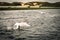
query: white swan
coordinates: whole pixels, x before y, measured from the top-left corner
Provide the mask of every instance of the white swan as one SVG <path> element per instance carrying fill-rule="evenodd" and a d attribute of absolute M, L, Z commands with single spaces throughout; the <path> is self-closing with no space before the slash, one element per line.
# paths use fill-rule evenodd
<path fill-rule="evenodd" d="M 29 27 L 31 26 L 27 23 L 25 22 L 17 23 L 19 22 L 15 23 L 13 29 L 17 29 L 21 27 Z"/>

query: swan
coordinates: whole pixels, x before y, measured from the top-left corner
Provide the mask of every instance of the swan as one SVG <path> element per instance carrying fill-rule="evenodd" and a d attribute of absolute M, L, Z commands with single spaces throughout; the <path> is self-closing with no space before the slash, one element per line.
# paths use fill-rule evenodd
<path fill-rule="evenodd" d="M 21 23 L 16 22 L 14 25 L 13 29 L 17 29 L 21 27 L 30 27 L 30 25 L 26 22 L 19 22 Z"/>

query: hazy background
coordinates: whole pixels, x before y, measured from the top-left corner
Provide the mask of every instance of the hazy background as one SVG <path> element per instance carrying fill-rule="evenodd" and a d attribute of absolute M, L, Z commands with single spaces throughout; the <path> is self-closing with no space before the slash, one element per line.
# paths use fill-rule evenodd
<path fill-rule="evenodd" d="M 59 2 L 60 0 L 0 0 L 0 2 L 20 2 L 18 1 L 22 2 L 26 2 L 35 1 L 47 2 L 53 2 L 51 3 L 55 2 Z"/>

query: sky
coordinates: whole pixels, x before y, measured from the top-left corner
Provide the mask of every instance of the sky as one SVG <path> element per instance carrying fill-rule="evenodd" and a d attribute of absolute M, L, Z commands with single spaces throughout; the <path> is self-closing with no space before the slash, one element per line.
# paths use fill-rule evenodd
<path fill-rule="evenodd" d="M 60 2 L 60 0 L 0 0 L 0 2 L 27 2 L 36 1 L 45 2 L 49 2 L 53 3 L 56 2 Z"/>

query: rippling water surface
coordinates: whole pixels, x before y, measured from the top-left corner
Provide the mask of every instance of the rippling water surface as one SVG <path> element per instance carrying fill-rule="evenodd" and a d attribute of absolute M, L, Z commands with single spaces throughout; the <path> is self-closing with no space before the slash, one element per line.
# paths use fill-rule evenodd
<path fill-rule="evenodd" d="M 60 38 L 60 9 L 43 9 L 39 10 L 12 10 L 8 11 L 10 10 L 6 11 L 0 11 L 0 40 L 59 40 Z M 21 28 L 21 30 L 12 30 L 8 31 L 6 30 L 8 26 L 9 27 L 12 28 L 16 22 L 24 22 L 22 21 L 29 23 L 27 24 L 32 25 L 30 27 L 26 27 L 26 26 Z"/>

